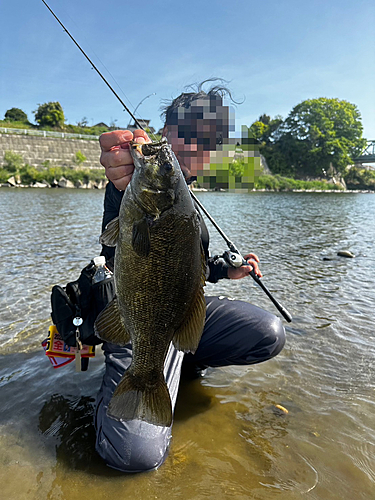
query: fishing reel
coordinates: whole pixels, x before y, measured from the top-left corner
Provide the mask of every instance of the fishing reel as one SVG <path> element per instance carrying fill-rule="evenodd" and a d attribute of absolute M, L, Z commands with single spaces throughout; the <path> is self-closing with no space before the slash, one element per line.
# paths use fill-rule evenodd
<path fill-rule="evenodd" d="M 223 259 L 229 266 L 234 268 L 238 268 L 245 264 L 246 265 L 247 263 L 239 253 L 233 252 L 229 250 L 226 250 L 222 255 L 218 255 L 214 257 L 215 262 L 216 261 L 220 259 Z"/>

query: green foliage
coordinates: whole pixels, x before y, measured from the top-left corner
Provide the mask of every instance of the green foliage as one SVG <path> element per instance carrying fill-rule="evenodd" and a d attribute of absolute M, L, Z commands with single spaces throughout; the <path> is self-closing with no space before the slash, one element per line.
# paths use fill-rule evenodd
<path fill-rule="evenodd" d="M 79 181 L 86 183 L 90 181 L 95 182 L 99 182 L 106 179 L 104 169 L 101 168 L 97 169 L 80 169 L 65 167 L 50 167 L 42 172 L 43 178 L 49 182 L 49 183 L 53 183 L 54 180 L 59 180 L 62 176 L 69 180 L 75 184 Z"/>
<path fill-rule="evenodd" d="M 332 165 L 334 171 L 344 173 L 346 168 L 363 149 L 366 143 L 362 135 L 362 127 L 360 113 L 355 105 L 338 99 L 319 98 L 304 101 L 293 108 L 284 123 L 280 117 L 271 118 L 267 115 L 260 116 L 258 120 L 252 124 L 249 130 L 249 137 L 255 139 L 259 143 L 260 153 L 264 155 L 273 174 L 278 174 L 302 178 L 311 177 L 325 177 Z"/>
<path fill-rule="evenodd" d="M 12 151 L 6 151 L 4 154 L 4 169 L 8 171 L 9 173 L 13 174 L 18 172 L 22 166 L 23 164 L 23 159 L 22 155 L 20 155 Z"/>
<path fill-rule="evenodd" d="M 43 181 L 44 178 L 42 172 L 37 169 L 34 167 L 27 164 L 20 169 L 19 174 L 21 178 L 21 183 L 27 185 L 31 184 L 35 182 L 39 182 Z"/>
<path fill-rule="evenodd" d="M 270 116 L 263 114 L 249 128 L 249 137 L 256 140 L 260 146 L 268 145 L 274 142 L 274 135 L 277 130 L 283 121 L 281 116 L 277 116 L 272 120 Z"/>
<path fill-rule="evenodd" d="M 38 105 L 38 110 L 34 111 L 35 115 L 35 119 L 40 127 L 63 127 L 65 119 L 63 110 L 59 102 L 51 102 Z"/>
<path fill-rule="evenodd" d="M 344 177 L 348 189 L 373 190 L 375 191 L 375 171 L 367 169 L 355 167 L 351 167 L 347 172 Z"/>
<path fill-rule="evenodd" d="M 23 157 L 12 151 L 6 151 L 4 155 L 4 165 L 0 170 L 0 183 L 6 183 L 9 178 L 14 175 L 19 175 L 22 184 L 29 185 L 35 182 L 41 182 L 45 180 L 51 184 L 62 177 L 64 177 L 74 183 L 81 181 L 84 183 L 93 182 L 99 182 L 106 179 L 104 169 L 100 168 L 96 169 L 90 169 L 50 166 L 50 161 L 46 160 L 41 167 L 37 168 L 23 163 Z M 80 158 L 86 158 L 80 151 Z"/>
<path fill-rule="evenodd" d="M 360 113 L 355 105 L 338 99 L 319 98 L 304 101 L 293 108 L 281 128 L 280 136 L 278 140 L 280 150 L 288 153 L 288 161 L 295 166 L 298 176 L 317 176 L 325 175 L 331 164 L 336 171 L 343 173 L 348 165 L 352 162 L 352 158 L 359 154 L 366 142 L 362 137 L 362 127 Z"/>
<path fill-rule="evenodd" d="M 13 128 L 20 129 L 28 129 L 37 128 L 28 122 L 12 121 L 10 121 L 10 122 L 6 120 L 0 120 L 0 127 L 8 128 L 9 129 Z"/>
<path fill-rule="evenodd" d="M 99 127 L 89 127 L 85 126 L 83 127 L 76 125 L 68 124 L 64 126 L 64 131 L 70 133 L 86 135 L 96 135 L 98 136 L 105 132 L 108 132 L 110 128 L 101 126 Z"/>
<path fill-rule="evenodd" d="M 17 121 L 26 123 L 28 122 L 28 118 L 26 113 L 20 109 L 18 108 L 12 108 L 8 110 L 7 110 L 5 114 L 5 120 L 13 122 Z"/>
<path fill-rule="evenodd" d="M 36 182 L 46 181 L 51 184 L 63 177 L 69 180 L 75 184 L 79 181 L 86 183 L 90 181 L 95 182 L 99 182 L 105 179 L 105 174 L 104 169 L 78 169 L 66 167 L 60 167 L 36 168 L 29 165 L 24 165 L 19 171 L 19 176 L 20 174 L 22 184 L 30 185 Z"/>
<path fill-rule="evenodd" d="M 0 168 L 0 183 L 6 183 L 7 181 L 13 174 L 9 172 L 9 171 L 4 168 Z"/>
<path fill-rule="evenodd" d="M 252 138 L 256 140 L 261 144 L 261 143 L 265 142 L 265 138 L 267 129 L 267 125 L 260 121 L 255 121 L 249 128 L 249 138 Z"/>
<path fill-rule="evenodd" d="M 80 150 L 76 152 L 74 161 L 77 166 L 81 166 L 87 158 L 86 157 Z"/>
<path fill-rule="evenodd" d="M 262 189 L 280 191 L 305 190 L 337 190 L 341 188 L 333 184 L 323 180 L 307 181 L 284 177 L 279 175 L 262 175 L 255 180 L 255 189 Z"/>

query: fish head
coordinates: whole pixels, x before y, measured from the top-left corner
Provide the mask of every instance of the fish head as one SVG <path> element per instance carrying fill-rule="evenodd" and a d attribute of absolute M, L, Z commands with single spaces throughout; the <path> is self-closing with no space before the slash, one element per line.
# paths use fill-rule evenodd
<path fill-rule="evenodd" d="M 164 137 L 160 142 L 144 144 L 139 144 L 132 141 L 130 145 L 130 152 L 133 159 L 135 169 L 130 184 L 132 193 L 138 203 L 146 213 L 157 217 L 162 212 L 174 205 L 176 189 L 182 174 L 179 164 L 166 139 Z"/>

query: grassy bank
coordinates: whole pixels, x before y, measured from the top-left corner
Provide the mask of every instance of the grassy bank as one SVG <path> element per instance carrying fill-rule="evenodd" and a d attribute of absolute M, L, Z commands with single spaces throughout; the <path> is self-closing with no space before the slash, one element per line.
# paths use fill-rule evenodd
<path fill-rule="evenodd" d="M 105 132 L 107 132 L 111 129 L 102 126 L 96 127 L 88 127 L 90 126 L 83 127 L 71 124 L 67 124 L 62 127 L 40 127 L 27 122 L 10 121 L 0 120 L 0 127 L 7 128 L 23 129 L 45 131 L 57 132 L 77 134 L 86 135 L 96 135 L 98 136 Z"/>
<path fill-rule="evenodd" d="M 279 175 L 261 175 L 255 182 L 255 189 L 262 189 L 280 191 L 305 190 L 343 190 L 343 187 L 323 180 L 315 180 L 311 181 L 297 180 L 296 179 L 283 177 Z"/>
<path fill-rule="evenodd" d="M 106 179 L 104 169 L 91 169 L 76 167 L 54 167 L 40 168 L 38 169 L 29 165 L 24 165 L 17 170 L 10 173 L 6 168 L 0 168 L 0 183 L 6 183 L 13 175 L 16 181 L 24 185 L 31 185 L 37 182 L 47 181 L 49 184 L 53 184 L 55 180 L 59 180 L 62 177 L 76 184 L 79 180 L 84 184 L 88 184 L 90 181 L 96 183 Z"/>

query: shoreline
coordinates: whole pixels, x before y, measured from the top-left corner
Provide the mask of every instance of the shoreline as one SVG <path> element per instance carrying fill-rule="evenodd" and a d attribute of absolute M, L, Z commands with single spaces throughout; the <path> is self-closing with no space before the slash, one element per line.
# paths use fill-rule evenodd
<path fill-rule="evenodd" d="M 341 190 L 329 189 L 324 190 L 322 189 L 286 189 L 282 190 L 276 189 L 268 189 L 262 188 L 258 189 L 254 188 L 248 191 L 239 189 L 238 190 L 220 189 L 192 188 L 193 192 L 262 192 L 285 193 L 317 193 L 362 194 L 375 194 L 375 190 L 349 190 L 339 189 Z M 53 185 L 38 182 L 29 185 L 21 184 L 17 184 L 13 185 L 8 183 L 0 183 L 0 188 L 13 189 L 23 189 L 27 188 L 38 189 L 58 189 L 56 190 L 65 189 L 105 189 L 107 182 L 103 182 L 97 183 L 91 182 L 87 184 L 80 183 L 79 185 L 75 185 L 72 183 L 65 185 L 61 185 L 57 184 Z"/>

